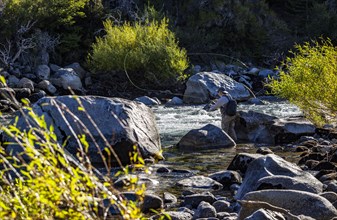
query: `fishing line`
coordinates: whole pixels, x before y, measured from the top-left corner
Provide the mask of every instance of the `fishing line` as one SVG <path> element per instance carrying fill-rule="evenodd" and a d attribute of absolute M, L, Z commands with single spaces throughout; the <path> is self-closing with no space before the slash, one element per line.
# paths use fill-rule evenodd
<path fill-rule="evenodd" d="M 140 87 L 135 84 L 131 79 L 126 68 L 126 64 L 127 56 L 129 55 L 130 51 L 125 55 L 123 64 L 124 70 L 124 72 L 130 83 L 136 88 L 142 91 L 149 92 L 155 92 L 164 93 L 164 92 L 160 90 L 146 89 Z M 210 53 L 190 53 L 187 55 L 206 55 L 221 56 L 230 58 L 235 60 L 242 64 L 244 67 L 248 68 L 248 66 L 238 59 L 227 55 L 222 54 Z M 173 93 L 172 92 L 169 94 L 180 96 L 182 96 L 194 98 L 199 98 L 199 96 L 183 95 L 185 94 Z M 255 99 L 256 97 L 252 90 L 244 84 L 242 83 L 247 90 L 252 94 Z M 201 87 L 200 83 L 198 83 L 198 86 Z"/>

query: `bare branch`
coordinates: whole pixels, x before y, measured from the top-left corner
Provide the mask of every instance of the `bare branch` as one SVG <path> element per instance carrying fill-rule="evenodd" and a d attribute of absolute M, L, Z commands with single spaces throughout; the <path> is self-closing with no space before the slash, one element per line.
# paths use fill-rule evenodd
<path fill-rule="evenodd" d="M 26 23 L 28 24 L 22 25 L 21 26 L 17 31 L 18 36 L 19 35 L 24 35 L 22 34 L 29 32 L 27 31 L 31 30 L 31 28 L 35 25 L 36 21 L 31 21 L 31 20 Z"/>
<path fill-rule="evenodd" d="M 2 48 L 0 50 L 0 62 L 2 63 L 6 66 L 8 66 L 11 62 L 11 50 L 12 46 L 11 42 L 7 39 L 7 43 L 5 44 L 0 44 L 0 45 Z"/>

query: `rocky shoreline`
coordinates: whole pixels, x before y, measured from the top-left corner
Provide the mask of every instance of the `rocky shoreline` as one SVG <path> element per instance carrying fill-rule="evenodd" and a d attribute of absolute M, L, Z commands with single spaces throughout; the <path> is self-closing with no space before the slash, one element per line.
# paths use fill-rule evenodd
<path fill-rule="evenodd" d="M 150 215 L 151 210 L 165 209 L 172 219 L 287 219 L 332 219 L 337 216 L 337 134 L 333 126 L 319 129 L 309 122 L 302 118 L 289 119 L 285 120 L 254 112 L 239 112 L 236 128 L 240 140 L 252 143 L 283 144 L 285 151 L 302 154 L 297 164 L 291 163 L 276 155 L 269 148 L 258 148 L 256 154 L 241 153 L 235 156 L 227 169 L 206 175 L 191 175 L 171 184 L 186 189 L 179 198 L 167 192 L 162 195 L 146 195 L 141 208 Z M 29 98 L 33 104 L 32 108 L 39 116 L 44 115 L 47 123 L 54 126 L 58 138 L 63 142 L 71 133 L 68 126 L 76 126 L 76 122 L 81 121 L 86 129 L 98 139 L 101 134 L 97 134 L 96 128 L 102 131 L 105 137 L 114 148 L 121 160 L 114 163 L 130 164 L 129 153 L 136 143 L 143 158 L 147 162 L 163 159 L 159 134 L 152 110 L 146 106 L 159 105 L 163 101 L 154 97 L 142 96 L 133 101 L 124 99 L 85 95 L 81 96 L 60 96 L 69 85 L 73 90 L 85 92 L 90 83 L 89 75 L 78 64 L 72 67 L 60 68 L 50 71 L 56 66 L 41 66 L 35 74 L 22 74 L 14 71 L 10 72 L 0 71 L 12 88 L 1 88 L 0 92 L 3 98 L 1 102 L 3 111 L 13 112 L 22 106 L 16 99 Z M 185 104 L 205 104 L 215 98 L 217 89 L 222 86 L 236 99 L 248 104 L 263 105 L 263 100 L 252 96 L 250 90 L 257 91 L 259 87 L 254 87 L 254 82 L 265 80 L 269 77 L 277 77 L 277 73 L 270 70 L 260 70 L 256 68 L 244 69 L 234 66 L 227 66 L 220 70 L 196 72 L 188 81 L 183 97 L 174 96 L 164 104 L 168 106 L 177 106 Z M 201 151 L 213 147 L 232 148 L 236 145 L 226 139 L 227 134 L 215 126 L 207 125 L 182 138 L 178 148 Z M 59 106 L 69 109 L 77 118 L 64 123 L 60 119 Z M 96 125 L 92 126 L 78 106 L 78 99 L 84 105 L 90 115 L 95 118 Z M 76 140 L 69 138 L 66 148 L 71 154 L 77 155 Z M 19 154 L 23 150 L 10 145 L 5 150 L 12 155 Z M 27 129 L 26 118 L 19 114 L 18 128 Z M 91 158 L 98 158 L 97 149 L 90 144 L 89 153 Z M 175 172 L 170 167 L 162 167 L 154 172 L 161 173 Z M 137 196 L 132 193 L 124 193 L 125 198 L 137 201 Z M 111 216 L 119 215 L 112 205 L 110 211 Z M 101 166 L 103 161 L 96 160 L 94 165 Z M 116 180 L 115 187 L 123 185 L 120 180 Z M 85 131 L 77 127 L 76 134 L 80 134 Z M 2 134 L 2 142 L 11 140 Z M 151 219 L 158 219 L 161 215 L 155 215 Z M 72 118 L 64 111 L 65 118 Z M 98 144 L 104 149 L 104 142 Z M 201 188 L 203 193 L 195 192 Z M 211 138 L 220 135 L 220 139 Z M 223 196 L 224 192 L 232 196 Z M 42 84 L 47 85 L 42 89 Z M 19 73 L 20 77 L 14 75 Z"/>
<path fill-rule="evenodd" d="M 166 207 L 166 212 L 174 219 L 269 219 L 334 219 L 337 215 L 337 199 L 336 158 L 337 152 L 336 139 L 331 138 L 335 131 L 329 129 L 322 129 L 313 136 L 304 136 L 296 142 L 285 147 L 284 151 L 299 155 L 297 164 L 289 162 L 278 156 L 266 147 L 258 148 L 256 154 L 246 153 L 240 153 L 235 156 L 227 169 L 206 175 L 196 175 L 182 179 L 172 184 L 186 190 L 177 198 L 168 193 L 163 193 L 161 207 Z M 166 173 L 173 171 L 162 167 L 155 172 L 160 173 Z M 156 220 L 161 215 L 156 215 L 151 217 Z M 228 196 L 223 197 L 225 191 Z"/>

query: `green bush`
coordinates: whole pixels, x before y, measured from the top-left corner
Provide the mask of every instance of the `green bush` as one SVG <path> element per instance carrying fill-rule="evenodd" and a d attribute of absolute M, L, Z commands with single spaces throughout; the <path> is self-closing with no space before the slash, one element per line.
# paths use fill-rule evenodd
<path fill-rule="evenodd" d="M 135 24 L 125 23 L 120 26 L 116 26 L 109 20 L 104 23 L 106 33 L 106 37 L 98 37 L 92 47 L 93 49 L 87 60 L 94 71 L 102 71 L 106 72 L 117 71 L 122 71 L 126 70 L 131 75 L 133 80 L 140 82 L 145 80 L 149 83 L 153 83 L 161 85 L 174 82 L 185 77 L 183 72 L 188 66 L 186 51 L 180 48 L 173 32 L 168 29 L 168 21 L 164 18 L 161 22 L 153 21 L 143 24 L 137 21 Z"/>
<path fill-rule="evenodd" d="M 273 93 L 280 96 L 288 99 L 300 107 L 308 118 L 314 121 L 316 124 L 321 125 L 324 123 L 336 121 L 337 105 L 337 58 L 337 48 L 333 46 L 330 40 L 313 41 L 312 43 L 307 42 L 303 45 L 295 45 L 297 52 L 292 52 L 293 56 L 286 59 L 283 68 L 279 68 L 280 72 L 280 80 L 275 79 L 269 84 Z"/>

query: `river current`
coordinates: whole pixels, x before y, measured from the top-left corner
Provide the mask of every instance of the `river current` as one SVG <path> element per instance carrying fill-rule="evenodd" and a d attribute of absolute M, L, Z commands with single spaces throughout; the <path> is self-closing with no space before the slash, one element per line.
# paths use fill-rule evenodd
<path fill-rule="evenodd" d="M 188 176 L 194 175 L 205 175 L 226 169 L 229 164 L 237 153 L 244 152 L 255 153 L 257 148 L 253 143 L 249 144 L 238 144 L 236 148 L 207 150 L 190 152 L 184 152 L 179 150 L 174 147 L 185 134 L 192 129 L 198 129 L 210 123 L 220 127 L 221 119 L 220 111 L 207 112 L 203 109 L 204 105 L 188 105 L 184 106 L 177 106 L 173 107 L 157 106 L 152 108 L 156 116 L 157 125 L 160 133 L 163 150 L 163 154 L 166 159 L 152 166 L 153 175 L 151 175 L 151 183 L 147 189 L 157 194 L 167 191 L 179 196 L 184 189 L 175 186 L 175 182 Z M 251 110 L 283 118 L 298 116 L 303 115 L 299 108 L 285 101 L 269 101 L 268 97 L 264 101 L 266 105 L 257 105 L 239 104 L 238 111 L 247 111 Z M 157 174 L 156 170 L 161 167 L 166 167 L 176 172 Z M 286 158 L 293 156 L 279 151 L 278 154 Z"/>

